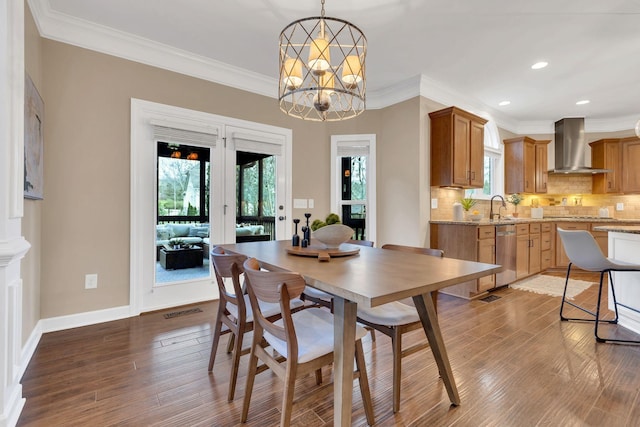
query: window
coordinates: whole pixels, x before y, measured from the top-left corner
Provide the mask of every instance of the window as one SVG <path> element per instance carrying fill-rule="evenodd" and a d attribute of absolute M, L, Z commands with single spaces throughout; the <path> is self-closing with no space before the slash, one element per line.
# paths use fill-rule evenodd
<path fill-rule="evenodd" d="M 158 142 L 157 185 L 158 192 L 157 199 L 157 223 L 171 222 L 209 223 L 209 178 L 210 172 L 209 149 L 195 146 L 174 143 Z"/>
<path fill-rule="evenodd" d="M 479 199 L 488 199 L 493 195 L 503 193 L 503 168 L 502 157 L 503 147 L 500 142 L 500 138 L 496 124 L 492 121 L 488 121 L 485 125 L 484 130 L 484 185 L 482 189 L 467 190 L 466 195 Z"/>

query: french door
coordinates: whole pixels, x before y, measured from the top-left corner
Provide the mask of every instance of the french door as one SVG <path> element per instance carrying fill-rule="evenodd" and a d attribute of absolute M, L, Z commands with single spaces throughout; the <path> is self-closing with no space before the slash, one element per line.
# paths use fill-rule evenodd
<path fill-rule="evenodd" d="M 248 122 L 170 106 L 132 99 L 131 108 L 131 180 L 130 311 L 134 314 L 219 298 L 218 291 L 211 272 L 206 251 L 217 244 L 234 243 L 236 239 L 236 225 L 237 201 L 236 176 L 238 151 L 273 157 L 275 180 L 273 187 L 276 220 L 273 231 L 276 238 L 291 234 L 291 226 L 286 219 L 291 214 L 291 130 Z M 158 149 L 180 151 L 180 159 L 188 159 L 192 162 L 184 162 L 185 175 L 181 176 L 182 181 L 170 183 L 160 179 Z M 202 259 L 196 259 L 193 253 L 187 257 L 166 259 L 176 241 L 195 251 L 201 250 Z M 202 261 L 203 267 L 195 276 L 180 280 L 180 271 L 186 258 L 190 265 Z M 166 231 L 166 224 L 175 224 L 171 233 Z M 162 264 L 159 256 L 161 251 L 166 252 Z M 177 188 L 164 188 L 176 184 Z M 161 162 L 167 165 L 166 156 Z M 158 280 L 160 274 L 164 275 L 164 279 Z"/>

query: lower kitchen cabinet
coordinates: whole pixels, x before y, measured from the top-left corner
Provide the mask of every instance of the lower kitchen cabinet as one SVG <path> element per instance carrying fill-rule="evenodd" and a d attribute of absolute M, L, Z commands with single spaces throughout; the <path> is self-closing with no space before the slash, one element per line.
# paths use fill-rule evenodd
<path fill-rule="evenodd" d="M 544 271 L 550 268 L 554 265 L 553 258 L 553 236 L 554 224 L 550 223 L 542 223 L 541 226 L 540 251 L 540 270 Z"/>
<path fill-rule="evenodd" d="M 495 226 L 491 225 L 476 226 L 472 225 L 446 224 L 432 224 L 430 228 L 430 246 L 444 251 L 445 257 L 488 263 L 495 263 Z M 469 299 L 475 298 L 495 286 L 495 275 L 491 275 L 482 278 L 466 282 L 439 290 L 443 293 Z"/>
<path fill-rule="evenodd" d="M 541 271 L 541 253 L 540 244 L 541 240 L 540 227 L 540 223 L 532 223 L 530 224 L 518 224 L 516 228 L 516 279 L 520 279 L 530 275 L 535 274 Z"/>
<path fill-rule="evenodd" d="M 496 259 L 496 251 L 495 226 L 482 226 L 478 228 L 478 254 L 477 261 L 485 263 L 494 264 Z M 495 274 L 478 279 L 477 290 L 479 292 L 483 292 L 495 287 Z"/>
<path fill-rule="evenodd" d="M 555 267 L 567 267 L 569 263 L 569 260 L 565 252 L 559 233 L 556 233 L 556 243 L 555 247 L 556 251 L 556 260 Z M 565 230 L 590 230 L 590 223 L 566 222 L 558 222 L 556 225 L 556 230 L 559 228 Z"/>

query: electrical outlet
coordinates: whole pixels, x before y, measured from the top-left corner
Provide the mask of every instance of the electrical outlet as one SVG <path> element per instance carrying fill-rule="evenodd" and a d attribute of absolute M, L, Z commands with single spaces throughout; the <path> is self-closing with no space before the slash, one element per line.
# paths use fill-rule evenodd
<path fill-rule="evenodd" d="M 431 208 L 433 209 L 437 209 L 438 207 L 438 199 L 436 198 L 432 198 L 431 201 Z"/>
<path fill-rule="evenodd" d="M 96 274 L 87 274 L 85 277 L 85 289 L 96 289 L 98 285 L 98 275 Z"/>
<path fill-rule="evenodd" d="M 623 211 L 624 209 L 624 204 L 622 203 L 617 203 L 616 206 L 616 211 Z"/>

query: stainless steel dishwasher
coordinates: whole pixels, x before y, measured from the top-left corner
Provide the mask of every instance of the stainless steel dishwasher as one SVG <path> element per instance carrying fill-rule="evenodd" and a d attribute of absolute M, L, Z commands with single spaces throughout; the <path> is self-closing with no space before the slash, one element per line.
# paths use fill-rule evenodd
<path fill-rule="evenodd" d="M 503 266 L 504 268 L 502 272 L 496 274 L 496 287 L 505 286 L 515 281 L 516 277 L 516 232 L 515 225 L 508 224 L 510 225 L 496 225 L 496 237 L 495 250 L 496 259 L 495 263 Z"/>

